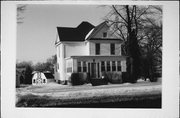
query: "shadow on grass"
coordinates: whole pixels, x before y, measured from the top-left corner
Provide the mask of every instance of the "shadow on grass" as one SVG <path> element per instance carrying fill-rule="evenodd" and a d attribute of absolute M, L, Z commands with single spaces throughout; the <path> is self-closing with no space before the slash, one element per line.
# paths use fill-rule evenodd
<path fill-rule="evenodd" d="M 48 107 L 73 108 L 161 108 L 161 94 L 157 93 L 159 94 L 155 94 L 139 95 L 126 95 L 120 96 L 122 95 L 108 96 L 97 96 L 99 97 L 94 96 L 89 98 L 67 99 L 57 99 L 47 96 L 39 96 L 33 95 L 31 94 L 20 97 L 16 105 L 16 107 Z"/>

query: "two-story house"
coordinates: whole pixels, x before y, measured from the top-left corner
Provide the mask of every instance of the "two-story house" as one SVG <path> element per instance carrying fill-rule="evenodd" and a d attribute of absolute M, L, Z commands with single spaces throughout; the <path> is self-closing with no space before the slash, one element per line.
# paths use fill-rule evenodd
<path fill-rule="evenodd" d="M 56 76 L 56 80 L 65 81 L 63 80 L 68 80 L 72 73 L 82 72 L 86 72 L 90 73 L 90 76 L 98 78 L 102 76 L 102 72 L 107 71 L 126 72 L 126 56 L 122 56 L 121 53 L 121 48 L 122 40 L 115 33 L 111 31 L 109 26 L 107 22 L 102 23 L 97 26 L 93 26 L 93 25 L 87 22 L 82 22 L 80 25 L 74 28 L 64 27 L 57 27 L 57 36 L 55 44 L 56 45 L 57 55 L 57 61 Z"/>

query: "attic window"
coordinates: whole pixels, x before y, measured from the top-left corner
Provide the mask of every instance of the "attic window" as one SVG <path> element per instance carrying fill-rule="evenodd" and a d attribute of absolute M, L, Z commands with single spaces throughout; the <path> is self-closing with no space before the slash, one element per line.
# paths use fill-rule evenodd
<path fill-rule="evenodd" d="M 106 38 L 107 36 L 107 32 L 103 32 L 103 38 Z"/>

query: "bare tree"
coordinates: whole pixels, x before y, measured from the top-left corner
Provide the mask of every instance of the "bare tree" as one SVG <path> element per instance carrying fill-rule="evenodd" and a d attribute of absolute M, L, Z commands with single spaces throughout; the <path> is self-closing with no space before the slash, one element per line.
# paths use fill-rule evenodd
<path fill-rule="evenodd" d="M 146 54 L 153 54 L 152 58 L 153 57 L 157 54 L 159 53 L 160 58 L 161 56 L 161 51 L 160 51 L 162 44 L 162 19 L 162 10 L 161 6 L 146 6 L 126 5 L 120 5 L 122 6 L 116 5 L 112 5 L 110 11 L 106 17 L 105 20 L 109 22 L 111 26 L 111 30 L 113 30 L 113 32 L 118 34 L 123 41 L 122 50 L 124 55 L 127 55 L 131 57 L 134 61 L 139 62 L 137 61 L 141 58 L 133 54 L 139 54 L 139 52 L 138 51 L 141 50 L 140 52 L 146 52 Z M 137 52 L 134 52 L 134 50 L 131 50 L 134 45 L 130 44 L 135 41 L 132 40 L 137 40 L 138 45 L 135 44 L 137 47 L 135 48 Z M 132 69 L 130 70 L 138 69 L 140 65 L 136 65 L 136 67 L 133 66 L 135 66 L 132 61 Z"/>
<path fill-rule="evenodd" d="M 133 29 L 135 29 L 135 34 L 137 37 L 138 42 L 141 43 L 141 39 L 142 41 L 144 38 L 144 28 L 148 26 L 146 25 L 153 25 L 154 21 L 153 23 L 152 20 L 157 20 L 157 18 L 159 22 L 160 18 L 158 18 L 162 12 L 160 11 L 161 7 L 159 6 L 141 6 L 131 5 L 133 6 L 125 5 L 120 5 L 122 6 L 116 5 L 112 5 L 111 8 L 110 12 L 107 15 L 105 19 L 105 20 L 109 22 L 114 33 L 117 33 L 124 42 L 123 54 L 128 55 L 127 45 L 129 41 L 129 36 L 130 36 Z M 157 10 L 158 8 L 158 12 L 157 14 Z M 142 42 L 144 42 L 143 40 Z"/>

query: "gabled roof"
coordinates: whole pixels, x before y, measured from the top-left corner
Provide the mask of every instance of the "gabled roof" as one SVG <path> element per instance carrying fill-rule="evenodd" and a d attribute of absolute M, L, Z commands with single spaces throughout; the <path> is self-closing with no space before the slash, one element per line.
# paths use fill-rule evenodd
<path fill-rule="evenodd" d="M 92 38 L 98 31 L 99 33 L 99 30 L 105 26 L 106 24 L 107 26 L 107 21 L 105 21 L 95 27 L 91 33 L 90 31 L 90 33 L 86 40 L 88 40 Z"/>
<path fill-rule="evenodd" d="M 83 21 L 80 25 L 75 28 L 67 27 L 57 27 L 57 30 L 60 41 L 74 41 L 72 42 L 77 41 L 85 41 L 85 37 L 90 30 L 94 28 L 94 26 L 88 22 Z"/>

